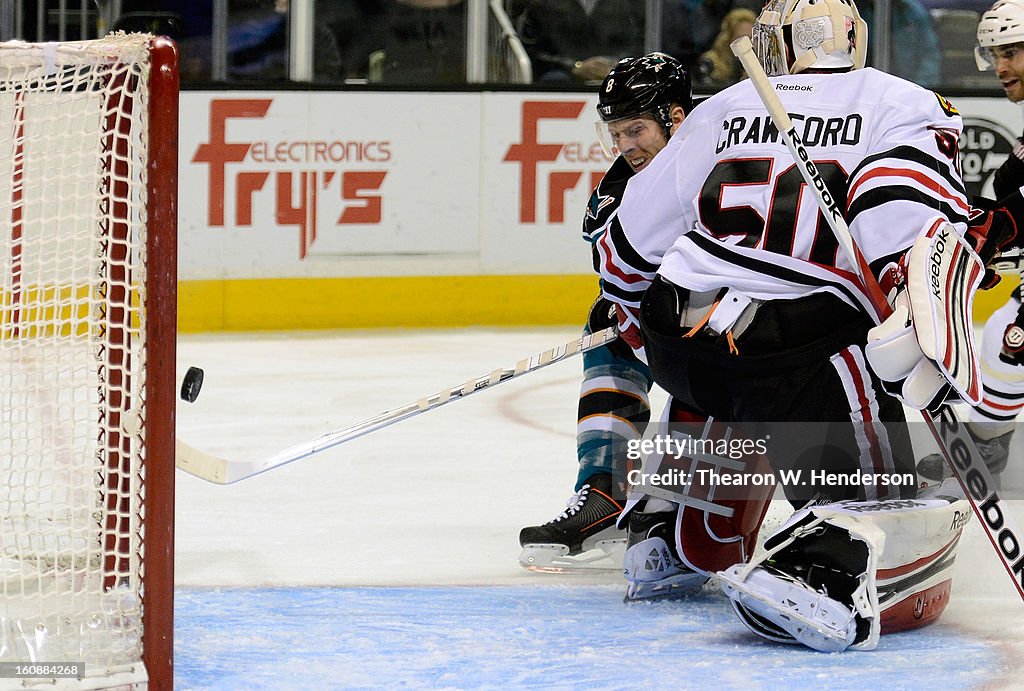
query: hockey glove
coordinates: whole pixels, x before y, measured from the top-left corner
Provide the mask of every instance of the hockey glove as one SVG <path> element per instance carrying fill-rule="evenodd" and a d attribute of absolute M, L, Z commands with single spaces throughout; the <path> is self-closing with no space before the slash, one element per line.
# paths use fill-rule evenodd
<path fill-rule="evenodd" d="M 953 227 L 945 223 L 934 223 L 918 239 L 902 261 L 906 268 L 904 281 L 900 267 L 894 267 L 892 315 L 869 332 L 865 354 L 870 365 L 888 391 L 911 408 L 932 408 L 957 396 L 975 405 L 980 401 L 980 370 L 970 316 L 974 293 L 984 273 L 982 262 Z"/>
<path fill-rule="evenodd" d="M 992 288 L 999 282 L 1000 276 L 995 272 L 1002 269 L 996 260 L 1004 251 L 1018 249 L 1024 244 L 1024 238 L 1018 229 L 1024 228 L 1024 197 L 1019 189 L 998 202 L 982 198 L 975 198 L 975 209 L 969 222 L 965 237 L 972 248 L 979 256 L 986 268 L 980 287 L 982 289 Z"/>
<path fill-rule="evenodd" d="M 1008 364 L 1019 366 L 1024 366 L 1024 304 L 1018 311 L 1014 322 L 1010 323 L 1004 331 L 999 359 Z"/>
<path fill-rule="evenodd" d="M 1011 210 L 1004 206 L 985 211 L 975 210 L 975 215 L 968 222 L 967 232 L 965 236 L 968 243 L 981 259 L 985 266 L 985 274 L 981 281 L 981 290 L 986 291 L 999 283 L 999 275 L 994 261 L 1001 252 L 1014 246 L 1017 236 L 1017 223 Z M 1010 203 L 1011 208 L 1017 209 L 1014 204 Z M 1018 192 L 1016 198 L 1020 197 Z"/>
<path fill-rule="evenodd" d="M 616 305 L 602 296 L 599 296 L 592 305 L 588 317 L 587 326 L 590 333 L 596 333 L 605 329 L 619 324 L 617 314 Z M 608 351 L 618 359 L 634 362 L 637 360 L 630 343 L 626 342 L 624 338 L 620 337 L 607 344 Z"/>
<path fill-rule="evenodd" d="M 952 388 L 934 361 L 926 357 L 920 345 L 911 315 L 909 297 L 903 288 L 896 299 L 896 306 L 891 316 L 880 325 L 869 331 L 865 355 L 872 369 L 879 378 L 885 391 L 909 407 L 916 409 L 934 409 L 955 395 Z"/>
<path fill-rule="evenodd" d="M 648 365 L 640 330 L 640 322 L 637 308 L 630 307 L 615 303 L 614 305 L 616 317 L 619 327 L 620 340 L 628 344 L 636 358 Z"/>

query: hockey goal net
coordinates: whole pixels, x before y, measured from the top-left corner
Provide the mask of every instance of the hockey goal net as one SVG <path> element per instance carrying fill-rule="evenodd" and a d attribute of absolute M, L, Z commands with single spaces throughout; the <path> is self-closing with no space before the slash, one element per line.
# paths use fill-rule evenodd
<path fill-rule="evenodd" d="M 17 675 L 25 685 L 53 684 L 55 674 L 85 671 L 83 680 L 59 679 L 84 689 L 126 685 L 169 689 L 172 679 L 174 356 L 176 306 L 177 52 L 172 42 L 140 34 L 114 34 L 94 41 L 42 44 L 0 43 L 0 495 L 0 685 Z"/>

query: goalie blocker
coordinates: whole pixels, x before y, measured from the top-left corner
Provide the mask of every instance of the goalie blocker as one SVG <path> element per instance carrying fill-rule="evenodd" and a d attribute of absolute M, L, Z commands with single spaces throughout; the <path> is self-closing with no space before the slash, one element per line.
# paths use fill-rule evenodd
<path fill-rule="evenodd" d="M 983 261 L 949 223 L 939 220 L 930 224 L 899 263 L 889 265 L 883 290 L 887 290 L 894 313 L 882 323 L 869 331 L 865 355 L 873 370 L 883 381 L 890 392 L 912 409 L 934 408 L 953 395 L 974 406 L 981 402 L 981 374 L 976 342 L 970 321 L 974 295 L 986 273 Z"/>
<path fill-rule="evenodd" d="M 890 392 L 911 408 L 933 410 L 945 400 L 959 399 L 973 406 L 979 405 L 983 397 L 980 360 L 971 319 L 974 296 L 979 288 L 990 288 L 998 282 L 997 270 L 1004 270 L 1018 261 L 1021 241 L 1016 219 L 1024 215 L 1021 191 L 1016 191 L 991 210 L 977 213 L 968 225 L 966 236 L 962 236 L 949 224 L 940 219 L 926 225 L 910 250 L 897 262 L 889 264 L 882 273 L 881 286 L 894 311 L 891 316 L 869 332 L 865 354 L 870 365 Z"/>

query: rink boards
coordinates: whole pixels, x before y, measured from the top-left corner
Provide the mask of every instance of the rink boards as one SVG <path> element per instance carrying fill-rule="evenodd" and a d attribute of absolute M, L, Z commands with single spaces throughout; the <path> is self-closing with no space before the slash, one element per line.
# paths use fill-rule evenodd
<path fill-rule="evenodd" d="M 588 196 L 609 165 L 595 136 L 596 93 L 464 92 L 455 93 L 332 91 L 183 92 L 179 157 L 179 328 L 186 332 L 324 328 L 433 327 L 578 323 L 596 293 L 589 246 L 580 236 Z M 1013 147 L 1022 122 L 1019 109 L 1000 95 L 992 98 L 953 98 L 966 123 L 961 143 L 964 181 L 970 193 L 991 193 L 991 177 Z M 999 305 L 983 295 L 977 307 L 983 316 Z M 430 113 L 410 122 L 409 113 Z"/>

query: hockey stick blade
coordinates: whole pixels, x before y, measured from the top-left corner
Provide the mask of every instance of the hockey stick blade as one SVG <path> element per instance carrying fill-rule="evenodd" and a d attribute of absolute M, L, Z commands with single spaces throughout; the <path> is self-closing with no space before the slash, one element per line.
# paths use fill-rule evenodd
<path fill-rule="evenodd" d="M 956 477 L 1000 560 L 1011 579 L 1019 596 L 1024 600 L 1024 535 L 1004 507 L 995 489 L 996 485 L 978 450 L 954 411 L 946 403 L 934 413 L 924 410 L 920 411 L 942 454 Z M 749 37 L 742 37 L 732 42 L 730 47 L 743 66 L 755 89 L 793 156 L 798 168 L 837 240 L 856 269 L 879 317 L 885 319 L 891 310 L 865 260 L 857 248 L 843 214 L 828 191 L 763 68 L 755 56 Z"/>
<path fill-rule="evenodd" d="M 177 468 L 210 482 L 218 484 L 231 484 L 312 455 L 409 418 L 534 371 L 577 354 L 583 353 L 607 344 L 619 337 L 615 326 L 577 338 L 559 346 L 518 361 L 513 368 L 499 368 L 490 373 L 395 409 L 390 410 L 351 426 L 329 432 L 311 441 L 292 446 L 264 460 L 248 461 L 234 461 L 204 452 L 178 439 L 175 452 Z"/>

